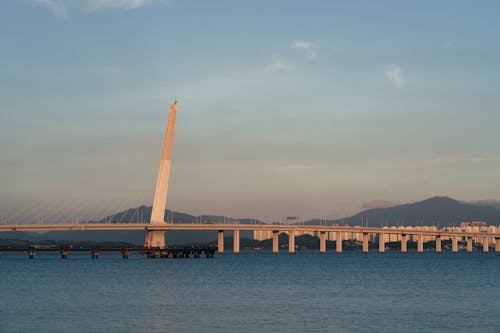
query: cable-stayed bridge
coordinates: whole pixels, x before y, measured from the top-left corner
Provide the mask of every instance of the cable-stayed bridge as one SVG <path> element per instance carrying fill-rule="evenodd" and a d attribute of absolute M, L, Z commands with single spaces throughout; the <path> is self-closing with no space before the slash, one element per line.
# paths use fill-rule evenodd
<path fill-rule="evenodd" d="M 396 235 L 401 244 L 401 252 L 407 252 L 407 245 L 410 238 L 417 241 L 417 252 L 423 252 L 424 239 L 432 238 L 435 242 L 435 250 L 440 253 L 442 249 L 441 241 L 445 239 L 451 239 L 451 252 L 458 252 L 458 242 L 465 238 L 467 242 L 467 251 L 472 252 L 474 240 L 480 240 L 483 246 L 483 251 L 489 251 L 489 245 L 494 243 L 495 251 L 500 252 L 500 232 L 494 232 L 450 231 L 445 229 L 437 230 L 424 230 L 413 228 L 381 228 L 338 226 L 262 224 L 214 223 L 166 223 L 165 218 L 165 212 L 169 180 L 176 116 L 178 104 L 176 100 L 169 110 L 166 130 L 151 214 L 149 223 L 72 223 L 0 224 L 0 232 L 34 231 L 38 232 L 42 231 L 129 230 L 146 230 L 146 237 L 143 248 L 160 250 L 166 248 L 165 237 L 165 232 L 183 230 L 218 231 L 218 249 L 219 253 L 224 253 L 224 232 L 233 232 L 233 252 L 240 253 L 240 232 L 245 230 L 266 232 L 271 236 L 273 243 L 273 252 L 279 252 L 279 233 L 285 233 L 289 235 L 288 250 L 291 254 L 296 251 L 295 236 L 302 233 L 310 233 L 318 235 L 320 243 L 320 252 L 326 252 L 326 244 L 327 238 L 334 238 L 336 243 L 336 252 L 342 252 L 342 242 L 346 233 L 357 234 L 361 237 L 363 252 L 368 252 L 369 239 L 376 235 L 378 239 L 379 251 L 384 253 L 388 235 Z M 45 222 L 42 215 L 39 220 Z M 136 217 L 141 220 L 140 216 Z"/>

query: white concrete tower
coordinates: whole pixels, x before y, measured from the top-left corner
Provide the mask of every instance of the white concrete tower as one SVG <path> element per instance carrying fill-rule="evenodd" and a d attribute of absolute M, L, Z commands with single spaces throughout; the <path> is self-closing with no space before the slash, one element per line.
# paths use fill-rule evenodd
<path fill-rule="evenodd" d="M 175 128 L 177 105 L 177 100 L 175 100 L 170 109 L 168 115 L 166 132 L 164 140 L 157 181 L 151 216 L 150 225 L 156 225 L 165 223 L 164 219 L 169 181 L 171 161 L 173 141 Z M 144 247 L 154 247 L 165 248 L 165 233 L 162 231 L 148 231 L 146 237 Z"/>

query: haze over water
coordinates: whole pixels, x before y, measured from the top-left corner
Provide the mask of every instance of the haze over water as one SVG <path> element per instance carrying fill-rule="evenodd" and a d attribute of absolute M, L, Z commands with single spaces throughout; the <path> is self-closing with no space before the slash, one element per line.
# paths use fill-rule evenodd
<path fill-rule="evenodd" d="M 384 254 L 352 252 L 320 254 L 312 251 L 294 255 L 244 252 L 239 255 L 225 254 L 215 258 L 151 260 L 136 256 L 124 261 L 116 254 L 104 254 L 97 260 L 90 260 L 88 254 L 70 254 L 69 260 L 60 260 L 57 255 L 39 253 L 34 260 L 28 260 L 25 254 L 4 254 L 0 259 L 0 332 L 487 332 L 500 333 L 500 283 L 500 261 L 497 253 L 403 253 L 389 252 Z"/>

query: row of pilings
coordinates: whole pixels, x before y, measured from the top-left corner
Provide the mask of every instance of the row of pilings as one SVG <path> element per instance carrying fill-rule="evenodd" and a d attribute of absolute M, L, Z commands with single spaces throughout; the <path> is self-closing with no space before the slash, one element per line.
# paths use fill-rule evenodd
<path fill-rule="evenodd" d="M 217 247 L 210 246 L 205 248 L 195 247 L 189 247 L 155 248 L 80 248 L 63 247 L 59 248 L 53 247 L 36 247 L 20 248 L 10 247 L 0 248 L 0 256 L 2 253 L 21 252 L 27 253 L 29 259 L 34 259 L 37 253 L 59 253 L 61 259 L 67 259 L 70 253 L 89 253 L 92 259 L 98 259 L 102 253 L 119 253 L 123 259 L 127 259 L 134 253 L 145 256 L 149 258 L 199 258 L 203 257 L 208 258 L 214 258 Z"/>

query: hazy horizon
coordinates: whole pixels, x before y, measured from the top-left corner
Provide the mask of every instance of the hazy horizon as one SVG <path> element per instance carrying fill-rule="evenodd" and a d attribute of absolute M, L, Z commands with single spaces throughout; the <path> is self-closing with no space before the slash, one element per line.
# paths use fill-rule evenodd
<path fill-rule="evenodd" d="M 448 1 L 361 3 L 277 1 L 230 2 L 96 0 L 88 1 L 29 0 L 0 2 L 0 165 L 0 214 L 30 214 L 27 207 L 50 207 L 67 215 L 95 211 L 104 215 L 140 205 L 151 206 L 168 108 L 177 97 L 179 104 L 167 209 L 195 214 L 219 214 L 236 217 L 253 217 L 268 221 L 287 216 L 332 219 L 354 214 L 375 201 L 381 204 L 416 202 L 434 196 L 448 196 L 462 201 L 500 200 L 500 132 L 496 129 L 500 121 L 500 40 L 499 3 L 487 1 L 479 3 Z"/>

